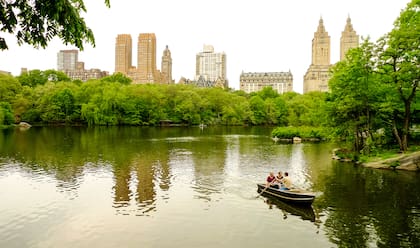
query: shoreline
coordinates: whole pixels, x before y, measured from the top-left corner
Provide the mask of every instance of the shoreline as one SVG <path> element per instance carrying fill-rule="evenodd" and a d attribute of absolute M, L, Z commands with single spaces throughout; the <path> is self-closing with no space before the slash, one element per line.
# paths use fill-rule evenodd
<path fill-rule="evenodd" d="M 415 172 L 420 171 L 420 151 L 416 151 L 418 152 L 414 152 L 406 154 L 401 154 L 395 157 L 365 163 L 361 163 L 360 165 L 367 168 L 381 169 L 398 170 L 412 171 Z"/>

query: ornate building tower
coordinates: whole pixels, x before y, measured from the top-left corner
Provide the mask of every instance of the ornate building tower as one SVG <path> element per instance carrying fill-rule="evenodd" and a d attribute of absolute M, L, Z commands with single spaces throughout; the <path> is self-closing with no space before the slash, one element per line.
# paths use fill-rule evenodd
<path fill-rule="evenodd" d="M 330 66 L 330 37 L 326 31 L 323 23 L 323 19 L 320 18 L 318 27 L 316 32 L 314 33 L 314 37 L 312 41 L 312 62 L 306 73 L 304 77 L 303 89 L 303 93 L 314 91 L 328 91 L 329 70 Z"/>
<path fill-rule="evenodd" d="M 171 53 L 167 45 L 166 48 L 163 53 L 161 64 L 162 82 L 164 84 L 170 84 L 174 82 L 172 78 L 172 62 Z"/>
<path fill-rule="evenodd" d="M 138 81 L 144 83 L 153 83 L 158 81 L 159 79 L 158 73 L 156 65 L 156 37 L 154 33 L 143 33 L 139 34 L 138 41 L 138 64 L 137 68 L 139 75 Z"/>
<path fill-rule="evenodd" d="M 119 34 L 116 39 L 115 52 L 115 72 L 120 72 L 126 75 L 131 67 L 132 67 L 132 40 L 131 35 L 127 34 Z"/>
<path fill-rule="evenodd" d="M 350 17 L 349 18 L 348 16 L 346 25 L 341 37 L 340 42 L 340 61 L 344 60 L 346 54 L 349 49 L 354 48 L 359 46 L 359 35 L 357 35 L 355 30 L 353 28 Z"/>

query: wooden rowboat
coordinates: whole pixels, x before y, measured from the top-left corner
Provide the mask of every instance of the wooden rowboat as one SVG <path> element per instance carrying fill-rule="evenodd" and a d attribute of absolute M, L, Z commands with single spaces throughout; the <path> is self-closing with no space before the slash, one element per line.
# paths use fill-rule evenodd
<path fill-rule="evenodd" d="M 266 184 L 257 184 L 258 188 L 258 193 L 263 194 L 267 196 L 273 197 L 277 199 L 291 203 L 298 204 L 307 205 L 311 205 L 315 198 L 315 194 L 311 192 L 306 191 L 297 189 L 284 190 L 271 187 L 266 188 Z"/>

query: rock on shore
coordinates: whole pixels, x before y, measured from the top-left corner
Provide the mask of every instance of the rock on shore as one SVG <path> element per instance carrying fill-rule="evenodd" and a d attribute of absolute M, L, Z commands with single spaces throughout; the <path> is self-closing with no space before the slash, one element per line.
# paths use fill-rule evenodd
<path fill-rule="evenodd" d="M 420 171 L 420 151 L 408 154 L 401 154 L 400 156 L 383 160 L 379 161 L 371 162 L 367 163 L 363 163 L 362 166 L 371 168 L 382 169 L 392 169 L 399 170 L 416 171 Z"/>

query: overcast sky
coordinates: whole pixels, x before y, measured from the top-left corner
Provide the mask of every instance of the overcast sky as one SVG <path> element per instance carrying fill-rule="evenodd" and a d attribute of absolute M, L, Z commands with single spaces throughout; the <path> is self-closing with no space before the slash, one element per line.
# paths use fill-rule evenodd
<path fill-rule="evenodd" d="M 225 52 L 227 57 L 227 75 L 230 87 L 239 89 L 239 77 L 242 72 L 268 72 L 291 71 L 294 78 L 294 90 L 301 93 L 303 77 L 311 62 L 311 42 L 321 16 L 323 17 L 325 27 L 331 38 L 331 62 L 336 63 L 339 58 L 339 46 L 341 34 L 344 28 L 349 14 L 354 28 L 360 36 L 369 37 L 375 41 L 393 28 L 393 23 L 410 0 L 297 0 L 293 1 L 271 0 L 243 0 L 239 1 L 229 0 L 155 0 L 151 1 L 133 0 L 111 0 L 111 9 L 106 8 L 102 0 L 85 0 L 88 11 L 84 16 L 89 27 L 93 30 L 96 40 L 96 47 L 85 44 L 85 50 L 79 53 L 79 60 L 85 62 L 85 69 L 96 68 L 113 73 L 115 65 L 115 39 L 118 34 L 127 33 L 133 37 L 133 65 L 137 65 L 137 38 L 139 33 L 155 33 L 157 40 L 157 66 L 160 70 L 161 57 L 166 44 L 171 51 L 173 62 L 173 77 L 177 83 L 181 76 L 192 79 L 195 75 L 195 55 L 202 50 L 204 44 L 214 45 L 215 52 Z M 19 76 L 21 67 L 32 69 L 57 69 L 57 51 L 65 49 L 75 49 L 71 46 L 64 46 L 59 39 L 53 40 L 47 48 L 38 50 L 26 45 L 18 46 L 14 37 L 2 33 L 9 45 L 9 50 L 0 52 L 0 69 Z"/>

